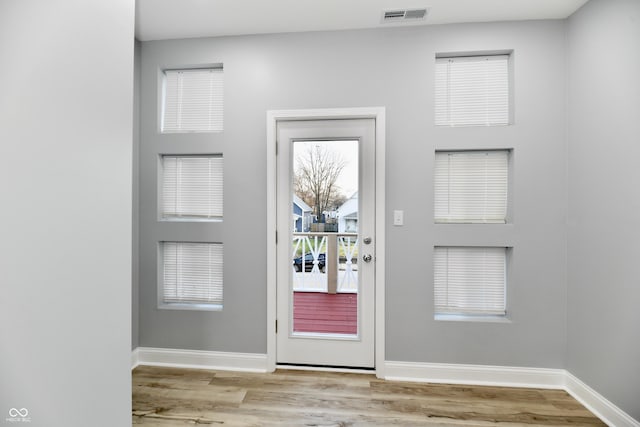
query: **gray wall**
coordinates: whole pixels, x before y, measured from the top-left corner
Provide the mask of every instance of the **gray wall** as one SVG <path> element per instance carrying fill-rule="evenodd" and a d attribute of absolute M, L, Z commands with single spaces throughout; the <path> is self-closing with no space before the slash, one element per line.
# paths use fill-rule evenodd
<path fill-rule="evenodd" d="M 266 264 L 263 255 L 265 248 L 266 110 L 277 109 L 385 106 L 387 110 L 387 210 L 405 209 L 405 227 L 387 226 L 386 328 L 387 360 L 553 367 L 564 367 L 566 331 L 566 252 L 565 37 L 563 21 L 436 26 L 342 32 L 273 35 L 149 42 L 142 43 L 140 195 L 140 319 L 139 341 L 141 346 L 266 353 Z M 515 125 L 493 128 L 436 129 L 433 123 L 433 77 L 435 52 L 514 49 L 515 101 Z M 433 150 L 455 148 L 513 148 L 513 225 L 433 226 Z M 433 245 L 513 245 L 508 296 L 509 324 L 446 322 L 433 321 L 432 249 Z M 161 239 L 222 240 L 225 245 L 225 302 L 223 312 L 166 311 L 156 309 L 156 244 Z M 157 155 L 162 153 L 223 152 L 225 157 L 225 216 L 223 224 L 160 224 L 157 220 Z M 225 70 L 225 129 L 222 134 L 162 135 L 157 132 L 159 68 L 223 62 Z"/>
<path fill-rule="evenodd" d="M 138 164 L 139 160 L 140 140 L 140 93 L 141 71 L 141 43 L 135 39 L 134 50 L 134 67 L 133 71 L 134 79 L 133 108 L 133 148 L 132 155 L 133 169 L 132 202 L 133 200 L 132 215 L 133 230 L 132 237 L 132 325 L 131 348 L 134 349 L 139 346 L 139 240 L 139 168 Z"/>
<path fill-rule="evenodd" d="M 640 421 L 640 298 L 640 241 L 638 184 L 640 180 L 640 79 L 640 2 L 636 0 L 592 0 L 568 20 L 569 61 L 569 203 L 568 260 L 569 270 L 568 293 L 568 370 L 635 418 Z"/>
<path fill-rule="evenodd" d="M 11 407 L 28 409 L 32 426 L 125 426 L 131 423 L 130 349 L 131 343 L 131 168 L 134 0 L 95 1 L 1 0 L 0 7 L 0 147 L 2 162 L 0 169 L 0 290 L 0 423 L 4 424 Z"/>

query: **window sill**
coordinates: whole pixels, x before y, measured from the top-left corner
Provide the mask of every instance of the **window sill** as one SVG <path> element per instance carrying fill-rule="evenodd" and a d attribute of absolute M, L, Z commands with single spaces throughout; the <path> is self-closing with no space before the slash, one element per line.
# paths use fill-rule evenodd
<path fill-rule="evenodd" d="M 433 224 L 442 225 L 452 225 L 461 224 L 466 225 L 470 224 L 477 225 L 477 224 L 484 225 L 504 225 L 509 223 L 504 220 L 452 220 L 436 219 Z"/>
<path fill-rule="evenodd" d="M 222 133 L 223 129 L 200 130 L 182 129 L 178 129 L 180 130 L 159 130 L 159 133 L 162 134 L 169 135 L 174 134 L 172 135 L 179 134 L 201 134 Z"/>
<path fill-rule="evenodd" d="M 219 304 L 203 304 L 191 303 L 193 304 L 185 303 L 162 303 L 158 305 L 158 309 L 163 310 L 178 310 L 201 311 L 223 311 L 223 305 Z"/>
<path fill-rule="evenodd" d="M 434 314 L 434 320 L 439 321 L 471 322 L 496 323 L 513 323 L 510 319 L 505 316 L 493 315 L 469 315 L 447 314 Z"/>
<path fill-rule="evenodd" d="M 480 127 L 483 128 L 502 127 L 506 127 L 514 125 L 513 121 L 508 123 L 460 123 L 456 124 L 444 123 L 434 123 L 435 126 L 439 128 L 470 128 L 474 127 L 476 128 Z"/>
<path fill-rule="evenodd" d="M 168 217 L 164 218 L 159 218 L 159 222 L 174 223 L 188 223 L 192 222 L 203 223 L 222 223 L 224 219 L 220 218 L 208 218 L 186 217 Z"/>

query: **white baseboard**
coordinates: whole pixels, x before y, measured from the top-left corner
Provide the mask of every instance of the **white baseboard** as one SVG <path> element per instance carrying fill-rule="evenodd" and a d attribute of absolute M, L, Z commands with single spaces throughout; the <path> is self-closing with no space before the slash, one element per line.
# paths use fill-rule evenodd
<path fill-rule="evenodd" d="M 132 370 L 136 368 L 139 364 L 139 348 L 134 348 L 136 349 L 132 350 L 131 359 L 131 368 Z"/>
<path fill-rule="evenodd" d="M 456 384 L 521 387 L 532 388 L 563 389 L 564 385 L 564 369 L 529 368 L 494 366 L 405 362 L 387 361 L 385 365 L 385 379 L 400 381 L 408 381 Z"/>
<path fill-rule="evenodd" d="M 219 370 L 254 372 L 267 372 L 267 354 L 218 352 L 212 351 L 187 350 L 154 348 L 138 347 L 134 351 L 136 366 L 140 365 L 174 367 Z"/>
<path fill-rule="evenodd" d="M 566 381 L 565 390 L 570 394 L 584 406 L 610 426 L 621 427 L 640 427 L 640 422 L 634 419 L 611 402 L 598 393 L 569 372 L 566 372 Z"/>

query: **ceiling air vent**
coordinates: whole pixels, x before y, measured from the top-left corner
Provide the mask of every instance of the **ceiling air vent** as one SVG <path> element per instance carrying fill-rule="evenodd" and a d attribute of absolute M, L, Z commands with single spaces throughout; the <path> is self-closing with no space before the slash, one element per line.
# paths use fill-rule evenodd
<path fill-rule="evenodd" d="M 396 22 L 406 21 L 421 20 L 426 18 L 427 12 L 427 8 L 421 9 L 394 10 L 385 11 L 383 14 L 382 23 Z"/>

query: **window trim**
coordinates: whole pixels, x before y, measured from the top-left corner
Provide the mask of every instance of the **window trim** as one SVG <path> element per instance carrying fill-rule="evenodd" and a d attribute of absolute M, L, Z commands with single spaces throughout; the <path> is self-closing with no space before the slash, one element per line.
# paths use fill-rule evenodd
<path fill-rule="evenodd" d="M 179 66 L 171 66 L 158 68 L 158 79 L 157 92 L 158 96 L 157 109 L 157 133 L 164 135 L 208 134 L 215 134 L 224 132 L 224 94 L 225 90 L 224 81 L 224 68 L 223 63 L 210 63 L 208 64 L 189 65 Z M 219 70 L 222 74 L 222 94 L 223 98 L 222 103 L 222 112 L 221 125 L 220 129 L 212 130 L 188 130 L 164 131 L 164 121 L 166 101 L 166 72 L 193 71 L 199 70 Z"/>
<path fill-rule="evenodd" d="M 222 223 L 224 220 L 224 156 L 222 152 L 214 153 L 192 153 L 186 154 L 164 153 L 159 153 L 157 157 L 157 205 L 156 209 L 158 222 L 175 223 Z M 188 217 L 190 216 L 180 217 L 164 216 L 163 212 L 164 198 L 163 190 L 164 182 L 164 157 L 187 157 L 200 158 L 205 157 L 209 158 L 214 157 L 222 159 L 223 177 L 223 192 L 222 196 L 223 200 L 222 204 L 223 216 L 201 217 Z"/>
<path fill-rule="evenodd" d="M 500 225 L 511 224 L 513 221 L 513 168 L 514 148 L 474 149 L 436 149 L 434 153 L 433 188 L 433 223 L 437 225 Z M 443 220 L 439 221 L 436 215 L 436 181 L 435 177 L 437 156 L 440 153 L 487 153 L 489 152 L 505 152 L 507 157 L 507 172 L 506 183 L 507 187 L 506 194 L 505 218 L 504 221 L 469 221 Z"/>
<path fill-rule="evenodd" d="M 514 66 L 515 54 L 513 49 L 508 49 L 504 50 L 463 51 L 457 52 L 439 52 L 435 53 L 434 68 L 434 86 L 433 121 L 435 127 L 442 128 L 486 127 L 497 127 L 510 126 L 515 124 L 514 71 Z M 461 124 L 457 125 L 447 124 L 438 124 L 436 118 L 437 113 L 436 100 L 437 85 L 436 84 L 436 68 L 439 60 L 448 59 L 482 57 L 496 57 L 503 56 L 507 57 L 507 82 L 508 86 L 507 109 L 507 123 L 501 124 Z"/>
<path fill-rule="evenodd" d="M 512 323 L 510 307 L 510 295 L 509 288 L 513 286 L 512 275 L 512 269 L 511 267 L 513 255 L 513 246 L 489 245 L 435 245 L 433 248 L 433 254 L 434 258 L 433 265 L 433 286 L 431 295 L 433 299 L 432 307 L 434 320 L 439 321 L 476 322 L 499 323 Z M 435 302 L 435 254 L 436 248 L 499 248 L 504 249 L 505 257 L 504 288 L 504 296 L 505 310 L 504 314 L 482 313 L 472 314 L 474 313 L 444 313 L 436 311 Z"/>
<path fill-rule="evenodd" d="M 224 261 L 222 266 L 223 270 L 223 299 L 222 304 L 205 303 L 169 302 L 164 302 L 164 258 L 163 245 L 166 243 L 185 243 L 208 244 L 214 244 L 221 245 L 224 255 L 224 244 L 221 242 L 207 242 L 168 240 L 157 241 L 156 251 L 157 267 L 157 308 L 160 310 L 177 310 L 200 311 L 223 311 L 224 305 Z"/>

